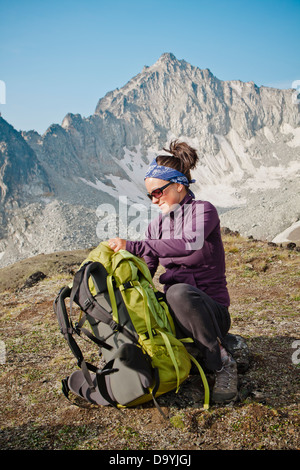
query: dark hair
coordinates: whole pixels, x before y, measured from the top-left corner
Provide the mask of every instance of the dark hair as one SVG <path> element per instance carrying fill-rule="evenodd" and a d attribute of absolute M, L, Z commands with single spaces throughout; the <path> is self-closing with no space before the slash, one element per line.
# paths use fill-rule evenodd
<path fill-rule="evenodd" d="M 195 149 L 191 147 L 185 142 L 180 142 L 177 140 L 175 140 L 170 143 L 169 149 L 163 149 L 163 150 L 172 154 L 173 155 L 159 155 L 156 159 L 158 165 L 165 166 L 175 169 L 179 171 L 185 175 L 191 181 L 191 176 L 190 171 L 196 167 L 199 158 Z"/>

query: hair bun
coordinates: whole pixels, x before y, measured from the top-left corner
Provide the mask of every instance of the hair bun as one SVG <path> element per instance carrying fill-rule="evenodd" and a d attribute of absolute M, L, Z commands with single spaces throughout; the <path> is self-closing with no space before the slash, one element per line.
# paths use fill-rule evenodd
<path fill-rule="evenodd" d="M 190 174 L 190 170 L 194 169 L 198 162 L 199 158 L 195 149 L 190 146 L 184 142 L 179 142 L 177 138 L 170 143 L 169 149 L 162 149 L 164 150 L 174 156 L 172 157 L 174 158 L 166 156 L 166 159 L 164 163 L 161 160 L 162 156 L 158 157 L 160 160 L 162 165 L 169 166 L 173 167 L 171 160 L 171 158 L 176 160 L 176 169 L 182 173 L 188 176 L 189 179 L 191 179 Z M 175 163 L 173 159 L 173 165 Z"/>

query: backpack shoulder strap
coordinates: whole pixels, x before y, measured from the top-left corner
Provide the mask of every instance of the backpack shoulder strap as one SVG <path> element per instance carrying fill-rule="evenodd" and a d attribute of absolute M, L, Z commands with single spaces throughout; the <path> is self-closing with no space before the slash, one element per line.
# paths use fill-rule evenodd
<path fill-rule="evenodd" d="M 102 264 L 98 262 L 91 262 L 89 261 L 80 268 L 75 275 L 73 285 L 70 296 L 70 312 L 71 310 L 73 299 L 78 304 L 83 311 L 96 319 L 109 325 L 114 330 L 118 328 L 116 321 L 112 317 L 95 299 L 90 289 L 89 284 L 90 277 L 96 276 L 98 273 L 98 278 L 105 273 L 105 280 L 107 275 L 106 271 Z"/>
<path fill-rule="evenodd" d="M 60 292 L 56 298 L 53 305 L 54 311 L 56 313 L 59 325 L 60 325 L 61 331 L 68 343 L 71 350 L 73 354 L 77 360 L 78 365 L 82 370 L 86 380 L 90 387 L 94 390 L 94 385 L 89 372 L 90 371 L 96 372 L 97 368 L 90 364 L 85 362 L 82 352 L 74 338 L 74 334 L 76 330 L 69 319 L 66 308 L 65 303 L 65 299 L 70 296 L 71 291 L 69 287 L 63 287 Z"/>

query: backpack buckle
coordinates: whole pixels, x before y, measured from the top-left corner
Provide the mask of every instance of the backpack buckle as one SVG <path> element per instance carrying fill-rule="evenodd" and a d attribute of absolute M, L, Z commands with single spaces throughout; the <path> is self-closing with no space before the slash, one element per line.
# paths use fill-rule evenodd
<path fill-rule="evenodd" d="M 85 309 L 89 308 L 93 303 L 88 297 L 83 303 Z"/>
<path fill-rule="evenodd" d="M 141 339 L 144 341 L 149 339 L 150 337 L 148 330 L 147 332 L 144 332 L 146 333 L 140 335 Z M 152 329 L 151 332 L 152 332 L 152 336 L 156 336 L 158 334 L 156 330 L 154 329 Z"/>
<path fill-rule="evenodd" d="M 134 283 L 133 285 L 132 281 L 128 281 L 126 282 L 122 285 L 122 289 L 120 290 L 126 290 L 126 289 L 134 287 Z"/>
<path fill-rule="evenodd" d="M 81 332 L 81 330 L 79 326 L 79 323 L 77 322 L 75 322 L 75 325 L 74 330 L 77 335 L 80 336 Z"/>

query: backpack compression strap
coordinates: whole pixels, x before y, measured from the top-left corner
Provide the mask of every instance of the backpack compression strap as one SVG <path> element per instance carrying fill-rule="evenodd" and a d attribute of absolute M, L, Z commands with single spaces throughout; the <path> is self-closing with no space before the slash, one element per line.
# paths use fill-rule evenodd
<path fill-rule="evenodd" d="M 89 371 L 97 372 L 98 368 L 91 364 L 85 361 L 82 352 L 74 338 L 74 333 L 79 334 L 79 330 L 73 326 L 72 322 L 69 318 L 65 304 L 65 299 L 70 297 L 71 290 L 68 286 L 63 288 L 62 288 L 60 292 L 56 298 L 53 305 L 54 311 L 56 313 L 61 332 L 64 336 L 68 343 L 71 350 L 73 354 L 77 360 L 78 366 L 81 368 L 85 378 L 91 389 L 94 390 L 95 388 L 94 384 L 91 378 Z M 98 345 L 107 349 L 112 349 L 112 347 L 103 341 L 99 340 L 90 334 L 91 339 L 98 344 Z"/>
<path fill-rule="evenodd" d="M 135 337 L 125 326 L 118 323 L 118 317 L 117 319 L 105 310 L 97 301 L 90 291 L 89 281 L 91 276 L 96 288 L 100 294 L 104 288 L 107 290 L 108 286 L 106 280 L 102 287 L 102 290 L 94 283 L 94 279 L 101 277 L 107 276 L 107 282 L 109 277 L 103 265 L 99 262 L 86 262 L 75 275 L 72 290 L 70 296 L 70 317 L 71 315 L 73 301 L 79 305 L 82 310 L 97 320 L 107 324 L 112 330 L 114 332 L 120 331 L 132 341 L 137 342 Z M 81 326 L 85 320 L 84 320 L 80 322 Z M 111 287 L 113 290 L 112 281 L 111 281 Z M 117 306 L 112 305 L 113 309 Z"/>
<path fill-rule="evenodd" d="M 98 262 L 89 262 L 84 265 L 81 268 L 75 275 L 72 290 L 70 296 L 70 312 L 71 312 L 73 300 L 77 303 L 83 311 L 87 313 L 96 319 L 103 322 L 107 324 L 114 330 L 118 327 L 117 323 L 113 320 L 111 316 L 95 299 L 90 290 L 89 285 L 89 278 L 91 277 L 92 273 L 103 268 L 102 264 Z"/>
<path fill-rule="evenodd" d="M 208 382 L 204 372 L 202 368 L 196 359 L 190 354 L 189 355 L 189 356 L 191 360 L 196 366 L 197 367 L 201 377 L 203 384 L 205 393 L 204 400 L 204 409 L 209 409 L 209 404 L 210 394 Z M 179 340 L 183 343 L 194 343 L 194 340 L 191 338 L 182 338 Z"/>

